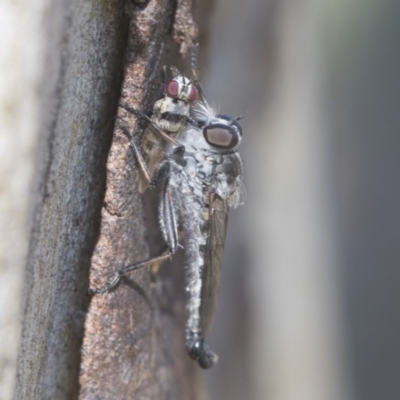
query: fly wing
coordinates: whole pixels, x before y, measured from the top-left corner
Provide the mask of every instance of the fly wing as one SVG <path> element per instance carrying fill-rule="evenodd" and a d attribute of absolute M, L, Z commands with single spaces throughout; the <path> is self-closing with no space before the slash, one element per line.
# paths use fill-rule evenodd
<path fill-rule="evenodd" d="M 147 128 L 144 133 L 143 137 L 141 141 L 140 149 L 144 162 L 145 163 L 151 178 L 153 178 L 154 173 L 157 168 L 166 158 L 165 149 L 166 145 L 165 141 L 161 138 L 149 128 Z M 145 177 L 143 172 L 140 168 L 137 176 L 139 191 L 141 194 L 146 190 L 149 185 L 148 181 Z"/>
<path fill-rule="evenodd" d="M 225 201 L 217 195 L 213 194 L 210 200 L 209 232 L 205 252 L 205 261 L 203 270 L 202 283 L 200 313 L 201 325 L 203 335 L 206 335 L 211 325 L 214 314 L 219 287 L 222 267 L 222 262 L 226 233 L 228 218 L 228 207 Z"/>

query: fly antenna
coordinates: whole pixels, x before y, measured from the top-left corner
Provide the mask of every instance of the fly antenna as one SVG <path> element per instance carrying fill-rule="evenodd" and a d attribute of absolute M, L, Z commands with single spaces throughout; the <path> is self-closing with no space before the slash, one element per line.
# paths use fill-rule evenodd
<path fill-rule="evenodd" d="M 243 114 L 238 117 L 234 118 L 234 121 L 238 121 L 245 118 L 246 116 L 246 114 Z"/>

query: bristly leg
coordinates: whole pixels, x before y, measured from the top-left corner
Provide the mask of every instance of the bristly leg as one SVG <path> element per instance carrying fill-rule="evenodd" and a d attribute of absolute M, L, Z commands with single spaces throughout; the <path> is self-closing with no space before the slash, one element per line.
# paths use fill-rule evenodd
<path fill-rule="evenodd" d="M 157 133 L 161 135 L 164 139 L 170 142 L 179 148 L 183 148 L 184 151 L 184 147 L 175 140 L 165 132 L 161 129 L 145 114 L 140 111 L 133 108 L 131 106 L 124 102 L 120 101 L 119 105 L 127 111 L 134 114 L 138 115 L 141 118 L 145 119 L 148 123 L 151 128 Z"/>
<path fill-rule="evenodd" d="M 111 277 L 106 285 L 96 289 L 90 289 L 90 293 L 95 294 L 108 292 L 116 286 L 122 277 L 132 271 L 148 266 L 165 261 L 174 255 L 178 248 L 178 236 L 176 216 L 172 202 L 172 197 L 169 190 L 168 179 L 166 179 L 163 190 L 163 195 L 160 204 L 159 215 L 160 213 L 160 223 L 163 236 L 168 246 L 168 250 L 167 253 L 138 263 L 132 264 L 120 269 Z"/>
<path fill-rule="evenodd" d="M 127 266 L 118 270 L 109 280 L 107 284 L 99 288 L 93 289 L 89 289 L 90 293 L 94 294 L 105 293 L 111 291 L 118 283 L 122 277 L 132 271 L 160 262 L 164 261 L 172 257 L 173 253 L 169 250 L 168 253 L 148 260 Z"/>
<path fill-rule="evenodd" d="M 116 123 L 119 128 L 120 128 L 130 141 L 130 146 L 133 152 L 143 174 L 145 179 L 149 183 L 151 188 L 157 187 L 160 182 L 168 175 L 169 169 L 169 162 L 165 161 L 155 170 L 152 177 L 151 176 L 145 161 L 139 148 L 135 140 L 130 133 L 129 129 L 125 123 L 119 118 L 117 118 Z M 176 157 L 183 156 L 180 154 L 184 152 L 184 148 L 178 147 L 174 149 L 173 153 Z"/>
<path fill-rule="evenodd" d="M 198 67 L 198 63 L 199 45 L 200 44 L 196 43 L 192 50 L 191 59 L 191 65 L 193 78 L 192 79 L 203 101 L 207 104 L 206 98 L 204 94 L 204 91 L 199 81 L 198 72 L 199 74 Z"/>
<path fill-rule="evenodd" d="M 134 139 L 129 130 L 128 126 L 124 123 L 122 119 L 118 118 L 116 120 L 116 124 L 128 138 L 129 139 L 131 148 L 140 167 L 141 171 L 142 171 L 145 178 L 148 183 L 151 183 L 152 180 L 150 176 L 150 173 L 145 162 L 141 153 Z"/>

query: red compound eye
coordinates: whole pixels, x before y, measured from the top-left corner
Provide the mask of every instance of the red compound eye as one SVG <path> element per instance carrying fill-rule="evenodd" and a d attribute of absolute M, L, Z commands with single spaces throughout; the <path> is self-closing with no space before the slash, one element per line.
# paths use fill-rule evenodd
<path fill-rule="evenodd" d="M 188 97 L 188 101 L 191 102 L 195 100 L 197 96 L 197 90 L 195 86 L 192 86 L 190 92 L 189 96 Z"/>
<path fill-rule="evenodd" d="M 166 88 L 167 94 L 171 97 L 177 97 L 179 93 L 179 84 L 176 80 L 172 80 L 167 84 Z"/>

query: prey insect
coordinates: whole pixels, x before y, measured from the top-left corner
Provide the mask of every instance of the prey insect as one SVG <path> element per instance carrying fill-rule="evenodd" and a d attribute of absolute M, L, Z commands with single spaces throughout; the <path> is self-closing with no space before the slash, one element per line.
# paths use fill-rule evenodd
<path fill-rule="evenodd" d="M 175 255 L 180 239 L 187 257 L 185 263 L 188 317 L 186 325 L 186 349 L 191 358 L 197 361 L 202 368 L 209 368 L 215 364 L 218 358 L 205 342 L 205 337 L 209 330 L 213 317 L 221 273 L 222 262 L 229 208 L 239 205 L 242 185 L 242 163 L 237 149 L 242 137 L 242 131 L 238 119 L 222 115 L 217 115 L 204 98 L 190 105 L 190 114 L 180 113 L 188 118 L 175 126 L 179 129 L 172 130 L 170 125 L 164 126 L 164 133 L 171 135 L 177 143 L 165 143 L 162 135 L 155 139 L 150 150 L 159 149 L 153 153 L 142 143 L 141 148 L 134 149 L 143 176 L 150 176 L 146 183 L 151 186 L 161 185 L 161 193 L 159 204 L 159 222 L 163 237 L 168 247 L 168 251 L 155 258 L 127 266 L 117 271 L 105 286 L 94 290 L 95 294 L 106 292 L 116 286 L 121 277 L 131 271 L 163 261 Z M 160 119 L 156 127 L 161 130 Z M 141 150 L 146 151 L 143 156 Z"/>
<path fill-rule="evenodd" d="M 138 184 L 139 192 L 142 193 L 150 186 L 156 186 L 158 181 L 164 170 L 165 166 L 160 167 L 171 153 L 184 151 L 184 147 L 177 142 L 184 133 L 189 122 L 193 122 L 190 116 L 190 105 L 196 98 L 198 94 L 193 81 L 186 77 L 171 66 L 172 80 L 166 81 L 167 71 L 164 67 L 164 96 L 154 104 L 151 118 L 144 114 L 131 108 L 125 103 L 119 104 L 128 111 L 137 114 L 148 122 L 148 126 L 145 130 L 139 145 L 132 137 L 129 130 L 129 127 L 124 124 L 122 120 L 118 119 L 117 123 L 124 132 L 130 139 L 130 143 L 135 156 L 141 167 L 138 176 Z"/>

